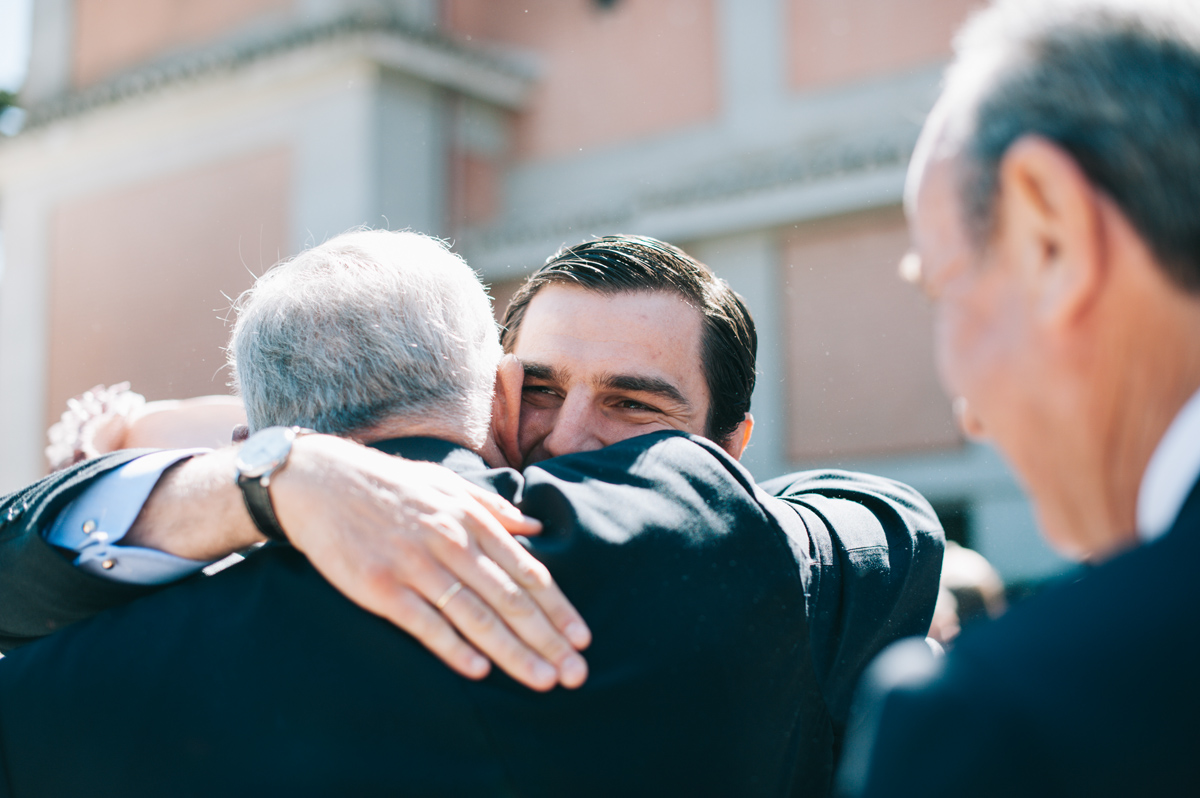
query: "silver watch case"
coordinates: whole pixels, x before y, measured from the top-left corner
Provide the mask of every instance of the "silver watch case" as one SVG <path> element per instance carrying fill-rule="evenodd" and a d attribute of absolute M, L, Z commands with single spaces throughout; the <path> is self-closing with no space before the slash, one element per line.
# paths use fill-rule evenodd
<path fill-rule="evenodd" d="M 268 486 L 271 475 L 286 463 L 294 441 L 297 436 L 297 429 L 293 427 L 274 426 L 262 429 L 251 435 L 242 446 L 238 453 L 235 465 L 238 479 L 258 479 L 264 487 Z"/>

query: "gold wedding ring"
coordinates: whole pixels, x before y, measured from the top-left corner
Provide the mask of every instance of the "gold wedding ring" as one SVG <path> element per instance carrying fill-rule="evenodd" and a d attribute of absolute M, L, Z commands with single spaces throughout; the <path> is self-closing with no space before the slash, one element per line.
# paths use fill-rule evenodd
<path fill-rule="evenodd" d="M 444 608 L 463 587 L 462 581 L 456 581 L 435 601 L 435 607 L 441 612 Z"/>

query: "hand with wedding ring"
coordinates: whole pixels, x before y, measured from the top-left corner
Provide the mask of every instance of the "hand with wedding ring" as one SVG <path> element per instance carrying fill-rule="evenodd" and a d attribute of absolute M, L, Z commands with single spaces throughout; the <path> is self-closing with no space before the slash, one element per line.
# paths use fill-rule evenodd
<path fill-rule="evenodd" d="M 434 603 L 435 609 L 442 611 L 449 602 L 463 587 L 462 582 L 456 580 Z"/>
<path fill-rule="evenodd" d="M 590 630 L 542 565 L 512 535 L 537 535 L 542 527 L 499 496 L 474 485 L 439 465 L 407 461 L 331 436 L 309 435 L 297 440 L 286 468 L 272 478 L 271 492 L 279 520 L 290 539 L 331 584 L 361 606 L 401 626 L 462 675 L 478 680 L 490 669 L 488 658 L 512 677 L 535 690 L 549 690 L 557 684 L 577 688 L 587 677 L 587 665 L 578 652 L 590 643 Z"/>

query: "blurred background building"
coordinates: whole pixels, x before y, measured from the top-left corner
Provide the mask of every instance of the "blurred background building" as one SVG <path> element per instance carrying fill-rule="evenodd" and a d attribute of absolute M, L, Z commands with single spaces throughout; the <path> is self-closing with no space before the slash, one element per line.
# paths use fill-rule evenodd
<path fill-rule="evenodd" d="M 9 48 L 31 44 L 17 103 L 25 113 L 0 141 L 0 220 L 4 260 L 0 286 L 0 493 L 42 474 L 44 432 L 69 397 L 97 384 L 127 380 L 151 399 L 227 392 L 222 347 L 230 301 L 277 259 L 357 225 L 409 228 L 448 237 L 490 284 L 501 308 L 520 279 L 559 247 L 602 233 L 645 233 L 677 243 L 713 267 L 747 298 L 760 327 L 760 383 L 754 398 L 755 436 L 744 461 L 759 478 L 813 465 L 866 469 L 910 482 L 933 500 L 953 537 L 983 553 L 1009 582 L 1033 582 L 1065 567 L 1038 538 L 1027 502 L 993 449 L 961 441 L 934 371 L 928 303 L 894 274 L 908 243 L 900 203 L 905 166 L 957 29 L 976 0 L 3 0 Z"/>

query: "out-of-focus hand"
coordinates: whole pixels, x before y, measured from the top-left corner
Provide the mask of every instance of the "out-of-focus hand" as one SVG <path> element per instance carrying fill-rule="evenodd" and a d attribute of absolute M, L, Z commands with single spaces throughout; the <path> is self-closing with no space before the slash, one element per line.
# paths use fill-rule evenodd
<path fill-rule="evenodd" d="M 146 403 L 142 395 L 132 392 L 127 381 L 112 386 L 98 385 L 67 401 L 67 409 L 47 432 L 48 443 L 45 452 L 51 471 L 56 471 L 78 462 L 126 447 L 125 441 L 134 416 L 143 409 Z"/>
<path fill-rule="evenodd" d="M 577 651 L 590 643 L 590 630 L 556 585 L 545 567 L 511 536 L 538 534 L 541 524 L 520 514 L 511 504 L 435 464 L 410 462 L 331 436 L 311 435 L 297 439 L 286 467 L 273 477 L 270 488 L 278 519 L 292 542 L 335 587 L 362 607 L 401 626 L 461 675 L 477 679 L 488 674 L 489 659 L 518 681 L 536 690 L 579 686 L 587 678 L 587 665 Z"/>
<path fill-rule="evenodd" d="M 45 452 L 52 471 L 120 449 L 133 448 L 217 448 L 229 444 L 234 427 L 245 423 L 245 413 L 241 401 L 235 397 L 215 395 L 188 399 L 147 402 L 143 396 L 131 391 L 129 381 L 109 386 L 99 385 L 67 401 L 67 409 L 47 432 L 48 442 Z"/>
<path fill-rule="evenodd" d="M 179 400 L 164 400 L 149 402 L 133 415 L 122 448 L 218 448 L 229 445 L 235 426 L 245 424 L 246 418 L 242 400 L 231 396 L 211 395 Z"/>

